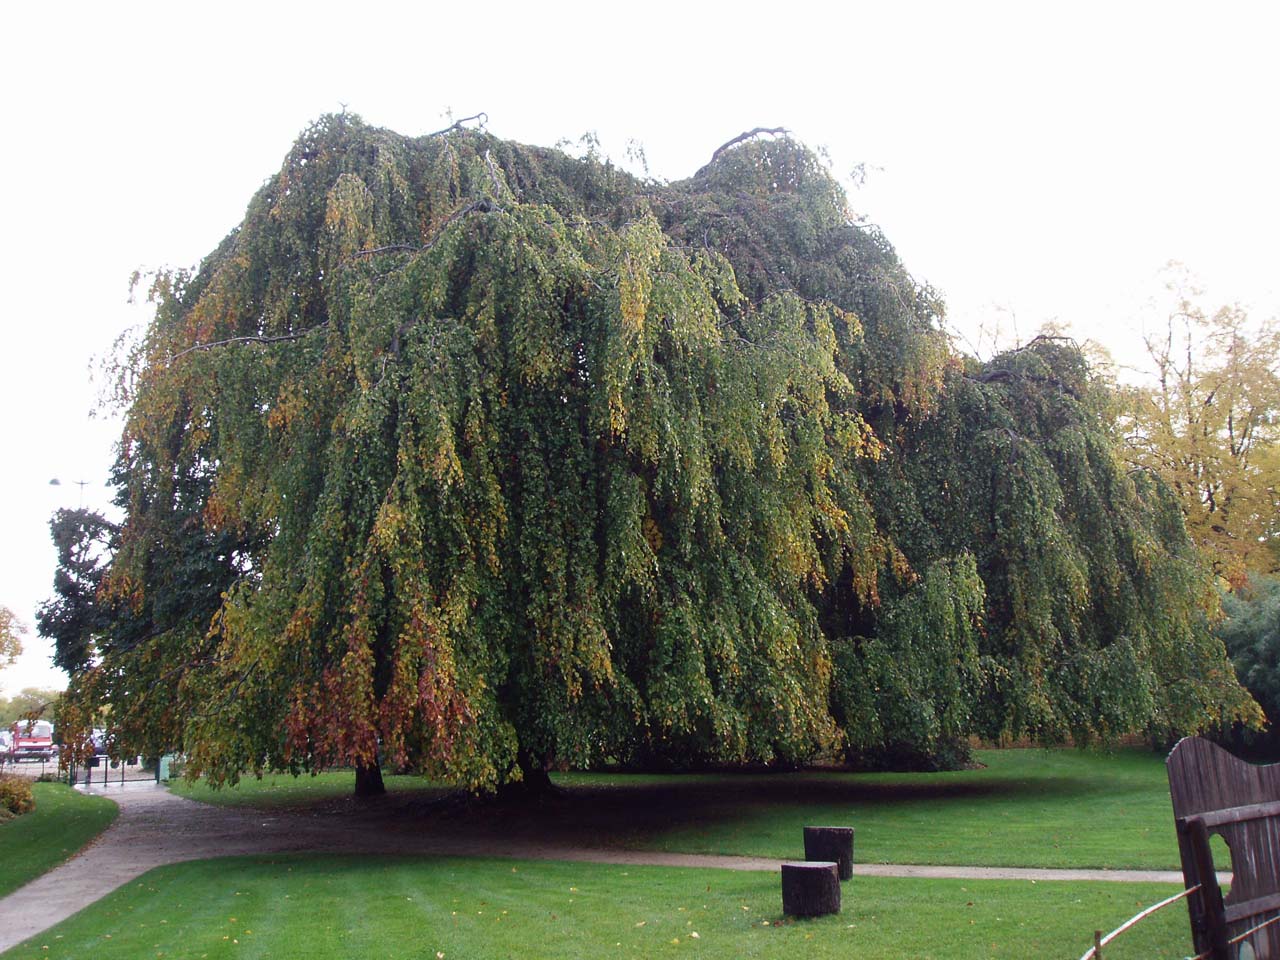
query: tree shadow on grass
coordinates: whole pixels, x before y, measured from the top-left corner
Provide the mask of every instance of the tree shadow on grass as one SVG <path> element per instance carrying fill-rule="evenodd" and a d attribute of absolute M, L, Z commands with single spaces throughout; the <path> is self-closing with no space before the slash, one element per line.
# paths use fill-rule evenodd
<path fill-rule="evenodd" d="M 1009 778 L 953 779 L 927 776 L 875 780 L 813 773 L 674 775 L 660 780 L 629 781 L 625 776 L 603 778 L 599 784 L 577 777 L 536 799 L 505 797 L 479 798 L 437 790 L 386 795 L 372 806 L 347 800 L 325 804 L 326 812 L 385 822 L 399 829 L 598 846 L 649 846 L 671 833 L 710 828 L 773 813 L 830 816 L 832 809 L 915 805 L 942 810 L 953 804 L 962 809 L 994 801 L 1013 803 L 1084 796 L 1099 789 L 1096 783 L 1080 778 Z"/>

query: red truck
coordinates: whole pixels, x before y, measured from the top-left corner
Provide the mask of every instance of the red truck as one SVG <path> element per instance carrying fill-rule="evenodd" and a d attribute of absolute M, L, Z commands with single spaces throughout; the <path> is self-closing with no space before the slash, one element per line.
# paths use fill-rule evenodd
<path fill-rule="evenodd" d="M 20 720 L 11 725 L 9 732 L 11 737 L 8 749 L 8 759 L 15 762 L 26 759 L 46 761 L 52 760 L 56 752 L 53 740 L 53 726 L 51 722 L 43 720 L 30 721 Z"/>

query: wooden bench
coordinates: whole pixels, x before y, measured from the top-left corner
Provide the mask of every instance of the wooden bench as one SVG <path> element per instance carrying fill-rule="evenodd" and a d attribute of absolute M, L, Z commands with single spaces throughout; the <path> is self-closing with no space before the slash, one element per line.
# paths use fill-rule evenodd
<path fill-rule="evenodd" d="M 1247 944 L 1256 960 L 1280 960 L 1280 765 L 1260 766 L 1247 763 L 1207 740 L 1191 736 L 1180 741 L 1167 758 L 1167 769 L 1181 861 L 1186 886 L 1201 888 L 1187 900 L 1196 955 L 1216 960 L 1237 960 Z M 1231 853 L 1233 874 L 1228 897 L 1223 898 L 1210 847 L 1210 836 L 1221 836 Z"/>

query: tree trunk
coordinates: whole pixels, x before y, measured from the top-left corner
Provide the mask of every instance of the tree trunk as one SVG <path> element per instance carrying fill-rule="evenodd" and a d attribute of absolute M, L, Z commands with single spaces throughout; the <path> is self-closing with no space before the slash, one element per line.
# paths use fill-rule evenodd
<path fill-rule="evenodd" d="M 521 780 L 517 782 L 508 782 L 499 787 L 498 793 L 500 797 L 524 800 L 538 800 L 554 794 L 556 790 L 550 778 L 546 763 L 536 757 L 530 752 L 521 747 L 517 755 L 517 764 L 521 773 Z"/>
<path fill-rule="evenodd" d="M 370 766 L 356 765 L 355 797 L 370 797 L 384 795 L 386 791 L 380 768 L 377 764 Z"/>
<path fill-rule="evenodd" d="M 552 792 L 554 788 L 545 763 L 535 758 L 531 755 L 521 750 L 518 761 L 520 766 L 525 793 L 535 796 L 542 796 Z"/>

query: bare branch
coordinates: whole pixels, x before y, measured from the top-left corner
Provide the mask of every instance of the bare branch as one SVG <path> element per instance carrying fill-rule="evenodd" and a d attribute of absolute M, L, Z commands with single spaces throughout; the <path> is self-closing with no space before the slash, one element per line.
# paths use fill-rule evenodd
<path fill-rule="evenodd" d="M 780 127 L 770 128 L 758 127 L 741 134 L 725 143 L 715 150 L 709 162 L 714 162 L 726 151 L 737 144 L 761 134 L 780 135 L 788 135 L 790 131 L 786 128 Z"/>
<path fill-rule="evenodd" d="M 495 193 L 494 194 L 495 200 L 499 199 L 503 193 L 501 180 L 489 150 L 485 150 L 484 157 Z"/>
<path fill-rule="evenodd" d="M 474 120 L 479 120 L 479 126 L 482 127 L 487 123 L 487 113 L 481 112 L 474 115 L 460 119 L 449 126 L 440 130 L 425 135 L 425 139 L 446 134 L 456 130 L 460 130 L 464 129 L 463 125 Z"/>
<path fill-rule="evenodd" d="M 266 344 L 298 340 L 327 325 L 328 320 L 306 330 L 291 334 L 270 337 L 262 336 L 246 336 L 230 338 L 218 341 L 195 344 L 173 355 L 168 362 L 171 364 L 181 357 L 193 352 L 209 348 L 240 343 L 259 343 Z"/>
<path fill-rule="evenodd" d="M 390 252 L 414 252 L 422 249 L 420 245 L 406 244 L 401 243 L 399 244 L 391 244 L 373 248 L 366 248 L 352 253 L 346 262 L 353 258 L 363 256 L 370 256 Z"/>
<path fill-rule="evenodd" d="M 1047 384 L 1056 387 L 1076 399 L 1081 399 L 1078 391 L 1068 384 L 1056 378 L 1004 369 L 999 369 L 979 375 L 965 375 L 965 379 L 981 383 L 1006 382 L 1013 380 L 1022 380 L 1037 383 Z"/>
<path fill-rule="evenodd" d="M 1038 334 L 1025 344 L 1003 352 L 1004 356 L 1023 352 L 1032 348 L 1040 342 L 1053 342 L 1057 341 L 1069 343 L 1079 353 L 1083 353 L 1078 342 L 1074 337 L 1068 335 L 1046 334 Z"/>

